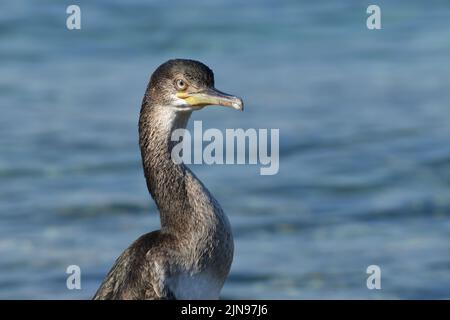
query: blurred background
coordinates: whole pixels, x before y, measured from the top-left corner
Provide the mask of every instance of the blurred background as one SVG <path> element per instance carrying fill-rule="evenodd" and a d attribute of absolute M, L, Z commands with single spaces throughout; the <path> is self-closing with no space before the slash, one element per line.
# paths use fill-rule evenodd
<path fill-rule="evenodd" d="M 247 107 L 244 113 L 214 107 L 195 114 L 192 120 L 203 120 L 203 128 L 280 128 L 280 172 L 274 176 L 261 176 L 256 165 L 195 165 L 191 167 L 219 201 L 231 220 L 235 237 L 235 256 L 231 273 L 222 293 L 222 298 L 289 299 L 329 298 L 338 299 L 409 299 L 450 298 L 450 3 L 446 1 L 285 1 L 274 0 L 164 1 L 135 0 L 127 1 L 18 1 L 1 1 L 0 12 L 0 299 L 90 299 L 117 257 L 135 238 L 159 227 L 159 216 L 147 191 L 140 161 L 137 127 L 140 105 L 151 72 L 165 60 L 178 57 L 198 59 L 214 69 L 217 88 L 243 97 Z M 82 270 L 82 290 L 67 290 L 65 269 L 75 263 Z M 66 8 L 73 3 L 81 6 L 82 30 L 68 31 Z M 366 267 L 379 264 L 382 272 L 381 290 L 366 289 Z M 383 30 L 367 30 L 368 4 L 380 5 Z"/>

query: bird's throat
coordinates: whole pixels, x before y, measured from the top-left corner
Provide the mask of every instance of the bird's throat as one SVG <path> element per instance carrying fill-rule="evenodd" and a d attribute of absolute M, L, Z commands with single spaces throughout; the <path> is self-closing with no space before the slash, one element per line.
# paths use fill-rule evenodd
<path fill-rule="evenodd" d="M 158 207 L 161 217 L 161 225 L 162 229 L 168 229 L 172 231 L 179 231 L 185 226 L 190 223 L 192 208 L 188 197 L 186 175 L 189 169 L 183 164 L 176 164 L 171 157 L 171 152 L 174 144 L 171 140 L 171 136 L 174 130 L 185 128 L 191 113 L 183 111 L 178 111 L 168 106 L 143 106 L 141 110 L 139 125 L 139 135 L 141 152 L 144 171 L 148 188 Z"/>

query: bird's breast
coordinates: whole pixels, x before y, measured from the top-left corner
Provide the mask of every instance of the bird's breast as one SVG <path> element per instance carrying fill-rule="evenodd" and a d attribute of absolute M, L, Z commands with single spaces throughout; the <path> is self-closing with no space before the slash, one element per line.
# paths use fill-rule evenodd
<path fill-rule="evenodd" d="M 168 279 L 169 288 L 175 295 L 176 299 L 183 300 L 214 300 L 218 299 L 223 284 L 222 280 L 217 278 L 213 273 L 207 272 L 202 272 L 197 274 L 183 273 L 174 276 Z"/>

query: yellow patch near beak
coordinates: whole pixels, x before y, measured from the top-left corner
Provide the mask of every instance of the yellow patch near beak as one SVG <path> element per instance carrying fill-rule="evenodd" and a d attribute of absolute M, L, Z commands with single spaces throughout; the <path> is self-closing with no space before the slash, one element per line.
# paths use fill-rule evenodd
<path fill-rule="evenodd" d="M 215 104 L 215 103 L 214 99 L 208 97 L 203 95 L 194 93 L 192 94 L 181 93 L 177 93 L 177 97 L 178 97 L 186 101 L 187 104 L 191 106 L 204 106 L 208 105 Z"/>
<path fill-rule="evenodd" d="M 184 99 L 188 105 L 201 107 L 209 105 L 218 105 L 230 107 L 237 110 L 243 110 L 243 104 L 242 99 L 228 94 L 223 93 L 213 88 L 207 88 L 207 89 L 197 92 L 190 93 L 186 92 L 179 92 L 176 94 L 178 98 Z"/>

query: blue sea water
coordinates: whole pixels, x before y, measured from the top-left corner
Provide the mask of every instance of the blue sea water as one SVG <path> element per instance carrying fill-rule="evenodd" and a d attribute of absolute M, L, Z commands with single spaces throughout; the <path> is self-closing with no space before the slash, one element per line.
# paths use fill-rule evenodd
<path fill-rule="evenodd" d="M 202 120 L 205 128 L 280 128 L 280 172 L 275 176 L 261 176 L 256 165 L 196 165 L 190 166 L 220 202 L 230 219 L 235 237 L 235 257 L 230 275 L 222 292 L 223 298 L 288 299 L 411 299 L 450 298 L 450 3 L 446 1 L 376 1 L 382 11 L 382 29 L 371 31 L 366 28 L 366 7 L 374 1 L 239 1 L 235 0 L 205 1 L 27 1 L 19 0 L 0 3 L 0 299 L 86 299 L 92 296 L 118 255 L 138 236 L 160 227 L 156 208 L 147 191 L 141 167 L 137 133 L 138 112 L 150 73 L 161 63 L 174 56 L 201 60 L 215 71 L 216 87 L 243 97 L 247 109 L 242 113 L 214 107 L 195 114 L 192 120 Z M 82 13 L 82 30 L 66 30 L 66 6 L 78 3 Z M 82 269 L 82 290 L 66 289 L 66 267 L 75 264 Z M 367 290 L 367 266 L 378 265 L 382 271 L 381 290 Z"/>

